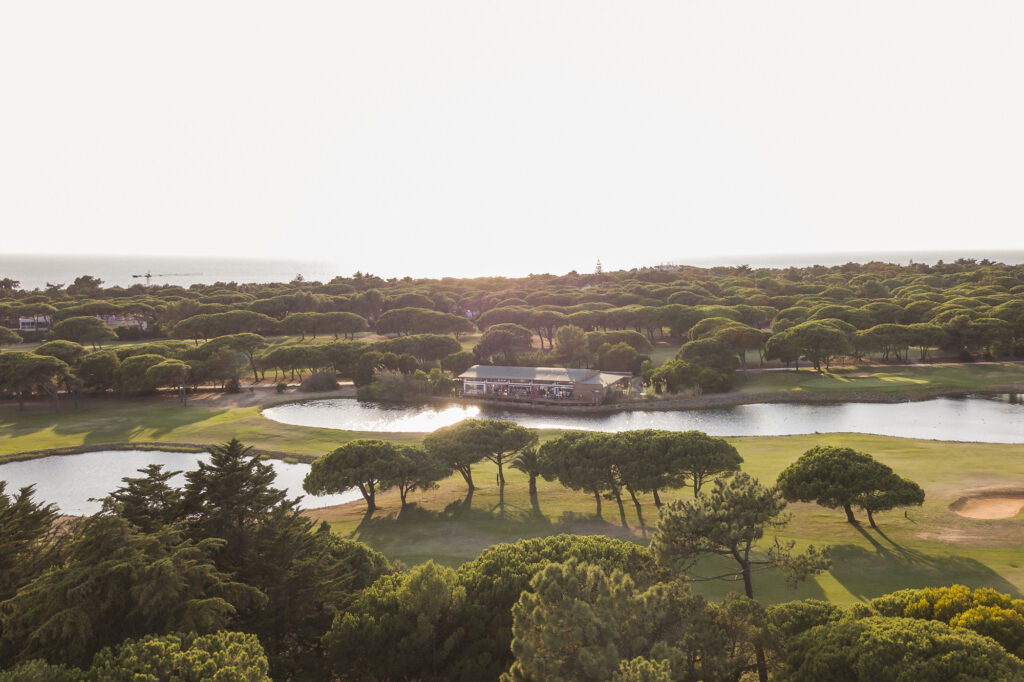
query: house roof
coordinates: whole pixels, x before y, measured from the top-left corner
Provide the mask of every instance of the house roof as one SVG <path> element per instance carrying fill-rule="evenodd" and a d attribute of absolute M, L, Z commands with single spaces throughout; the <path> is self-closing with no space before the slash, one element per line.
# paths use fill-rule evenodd
<path fill-rule="evenodd" d="M 583 384 L 600 384 L 606 387 L 632 376 L 628 373 L 604 372 L 592 369 L 537 367 L 474 365 L 458 377 L 464 379 L 495 380 L 530 381 L 538 381 Z"/>

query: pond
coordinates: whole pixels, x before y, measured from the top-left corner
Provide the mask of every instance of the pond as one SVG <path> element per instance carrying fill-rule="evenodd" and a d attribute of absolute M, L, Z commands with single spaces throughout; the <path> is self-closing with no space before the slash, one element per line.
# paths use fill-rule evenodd
<path fill-rule="evenodd" d="M 547 429 L 575 429 L 613 432 L 638 429 L 699 430 L 715 436 L 758 436 L 842 432 L 854 432 L 902 437 L 958 441 L 1005 443 L 1024 443 L 1024 405 L 1018 395 L 990 396 L 975 395 L 904 403 L 763 403 L 711 409 L 662 411 L 627 411 L 603 414 L 536 413 L 498 408 L 490 405 L 390 406 L 347 399 L 330 399 L 280 405 L 263 411 L 264 417 L 287 424 L 367 432 L 427 432 L 469 418 L 508 419 L 530 428 Z"/>
<path fill-rule="evenodd" d="M 137 470 L 151 464 L 163 464 L 166 470 L 186 471 L 196 469 L 199 461 L 209 461 L 209 454 L 156 451 L 98 451 L 72 455 L 53 456 L 0 465 L 0 480 L 7 481 L 6 494 L 16 493 L 21 487 L 35 483 L 36 489 L 35 500 L 54 504 L 66 515 L 85 515 L 98 512 L 102 505 L 89 499 L 103 497 L 120 486 L 122 477 L 136 477 L 140 475 Z M 303 480 L 310 467 L 302 463 L 293 464 L 270 458 L 266 462 L 273 467 L 277 475 L 275 487 L 287 490 L 289 498 L 304 496 L 299 506 L 305 509 L 340 504 L 361 498 L 358 489 L 335 495 L 309 496 L 302 489 Z M 171 480 L 172 484 L 179 486 L 184 485 L 184 473 Z"/>

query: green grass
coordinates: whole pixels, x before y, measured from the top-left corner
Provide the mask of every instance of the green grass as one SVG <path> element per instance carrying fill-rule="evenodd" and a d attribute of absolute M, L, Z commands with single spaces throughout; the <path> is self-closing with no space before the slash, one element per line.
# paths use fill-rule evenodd
<path fill-rule="evenodd" d="M 1024 446 L 950 443 L 848 434 L 826 435 L 730 439 L 745 458 L 744 469 L 763 481 L 774 481 L 780 471 L 804 451 L 816 444 L 844 445 L 869 452 L 922 485 L 928 494 L 924 507 L 911 509 L 906 519 L 900 511 L 877 515 L 881 532 L 846 523 L 844 513 L 808 504 L 791 504 L 792 522 L 777 532 L 781 540 L 795 540 L 798 547 L 832 545 L 834 568 L 792 592 L 774 573 L 757 574 L 756 593 L 768 602 L 799 598 L 822 598 L 845 604 L 904 588 L 956 583 L 992 587 L 1019 597 L 1024 590 L 1024 559 L 1019 542 L 1024 533 L 1024 513 L 1013 519 L 985 521 L 962 518 L 947 508 L 964 490 L 996 485 L 1024 490 Z M 378 496 L 379 511 L 366 519 L 362 502 L 323 512 L 320 517 L 330 521 L 335 532 L 366 542 L 391 557 L 411 564 L 431 559 L 453 566 L 472 558 L 490 544 L 563 532 L 612 535 L 647 542 L 630 502 L 625 502 L 629 529 L 621 528 L 615 502 L 606 500 L 599 520 L 592 497 L 541 481 L 539 488 L 541 517 L 531 514 L 524 475 L 508 470 L 504 517 L 499 511 L 494 465 L 482 464 L 473 471 L 478 487 L 468 510 L 464 505 L 465 486 L 460 477 L 446 480 L 439 489 L 417 496 L 417 506 L 400 514 L 396 493 Z M 733 583 L 698 583 L 697 590 L 716 599 L 740 587 Z M 648 526 L 657 518 L 652 499 L 641 499 Z M 690 497 L 686 490 L 664 495 L 665 500 Z"/>
<path fill-rule="evenodd" d="M 354 438 L 379 436 L 375 434 L 300 427 L 278 423 L 263 417 L 258 407 L 214 408 L 192 405 L 184 408 L 170 400 L 153 400 L 129 401 L 111 398 L 95 400 L 77 410 L 66 407 L 59 413 L 42 410 L 39 404 L 22 414 L 15 409 L 0 409 L 0 461 L 7 455 L 21 452 L 122 442 L 161 442 L 199 445 L 223 442 L 235 436 L 259 449 L 294 456 L 307 461 L 323 454 Z M 395 440 L 419 439 L 417 435 L 398 435 Z"/>
<path fill-rule="evenodd" d="M 681 344 L 675 340 L 666 339 L 656 341 L 651 352 L 647 354 L 655 367 L 659 366 L 670 360 L 674 359 L 679 349 Z"/>
<path fill-rule="evenodd" d="M 957 365 L 932 365 L 881 367 L 875 366 L 833 368 L 830 372 L 817 373 L 811 368 L 750 374 L 750 379 L 737 381 L 737 390 L 750 393 L 805 391 L 831 393 L 858 392 L 885 393 L 909 393 L 942 390 L 984 390 L 995 386 L 1024 385 L 1024 363 L 980 363 Z"/>
<path fill-rule="evenodd" d="M 779 531 L 780 538 L 797 540 L 798 546 L 831 544 L 835 559 L 834 569 L 791 593 L 775 575 L 758 574 L 757 595 L 769 601 L 815 596 L 846 604 L 906 587 L 957 583 L 992 587 L 1019 597 L 1024 591 L 1024 513 L 1012 519 L 984 521 L 959 517 L 947 508 L 967 490 L 990 487 L 1024 491 L 1024 445 L 949 443 L 852 434 L 730 438 L 744 458 L 744 469 L 765 482 L 774 481 L 781 470 L 815 444 L 845 445 L 871 453 L 925 488 L 928 499 L 922 508 L 878 515 L 882 532 L 847 524 L 842 513 L 807 504 L 792 504 L 792 523 Z M 411 564 L 430 559 L 455 566 L 495 543 L 562 532 L 607 534 L 647 542 L 630 503 L 626 502 L 628 529 L 621 528 L 614 502 L 605 500 L 601 519 L 594 516 L 594 498 L 542 481 L 540 485 L 541 516 L 531 514 L 525 476 L 508 468 L 504 516 L 499 510 L 494 465 L 480 464 L 474 471 L 478 489 L 468 507 L 464 504 L 465 485 L 457 475 L 445 480 L 438 490 L 412 496 L 417 505 L 399 516 L 397 494 L 388 492 L 378 496 L 379 512 L 366 519 L 361 501 L 321 513 L 338 533 L 364 541 L 393 558 Z M 421 435 L 363 433 L 282 425 L 260 416 L 258 407 L 222 408 L 193 404 L 186 408 L 162 399 L 130 400 L 93 400 L 79 410 L 67 409 L 56 415 L 37 405 L 23 414 L 8 406 L 0 410 L 0 456 L 34 450 L 128 442 L 194 444 L 218 443 L 235 436 L 260 449 L 308 461 L 353 438 L 366 437 L 415 442 Z M 699 591 L 718 598 L 738 586 L 732 583 L 701 583 Z M 651 497 L 642 498 L 648 527 L 657 517 Z M 685 490 L 663 495 L 666 500 L 691 494 Z M 543 432 L 542 438 L 554 437 L 558 432 Z"/>

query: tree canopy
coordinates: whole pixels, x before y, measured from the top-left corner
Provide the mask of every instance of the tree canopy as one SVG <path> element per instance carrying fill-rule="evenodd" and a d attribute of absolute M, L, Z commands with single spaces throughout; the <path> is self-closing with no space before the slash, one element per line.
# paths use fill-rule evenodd
<path fill-rule="evenodd" d="M 808 450 L 778 476 L 778 485 L 786 499 L 791 501 L 814 502 L 828 508 L 843 508 L 850 523 L 857 522 L 853 513 L 853 505 L 860 505 L 868 514 L 871 525 L 875 526 L 874 513 L 902 506 L 919 505 L 924 501 L 924 492 L 917 484 L 895 474 L 891 468 L 868 455 L 849 448 L 830 446 L 817 446 Z"/>

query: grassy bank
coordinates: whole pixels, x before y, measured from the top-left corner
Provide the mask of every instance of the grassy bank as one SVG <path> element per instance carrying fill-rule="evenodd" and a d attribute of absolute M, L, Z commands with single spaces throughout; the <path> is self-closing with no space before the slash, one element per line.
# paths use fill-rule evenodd
<path fill-rule="evenodd" d="M 361 437 L 378 437 L 376 434 L 298 427 L 272 421 L 260 416 L 260 405 L 238 406 L 197 399 L 187 407 L 182 407 L 172 398 L 157 397 L 137 400 L 93 399 L 86 402 L 78 409 L 64 409 L 59 414 L 34 403 L 25 413 L 9 407 L 0 410 L 0 462 L 17 453 L 113 443 L 135 443 L 199 445 L 222 442 L 236 436 L 259 450 L 293 456 L 306 461 L 322 455 L 349 440 Z M 420 436 L 395 434 L 394 440 L 413 440 Z"/>
<path fill-rule="evenodd" d="M 840 398 L 845 392 L 906 394 L 933 392 L 937 390 L 963 391 L 984 390 L 996 386 L 1024 386 L 1024 363 L 988 363 L 897 366 L 874 366 L 833 368 L 830 372 L 819 373 L 810 368 L 798 371 L 778 370 L 751 373 L 749 379 L 737 381 L 737 390 L 747 393 L 790 392 L 828 393 Z"/>

